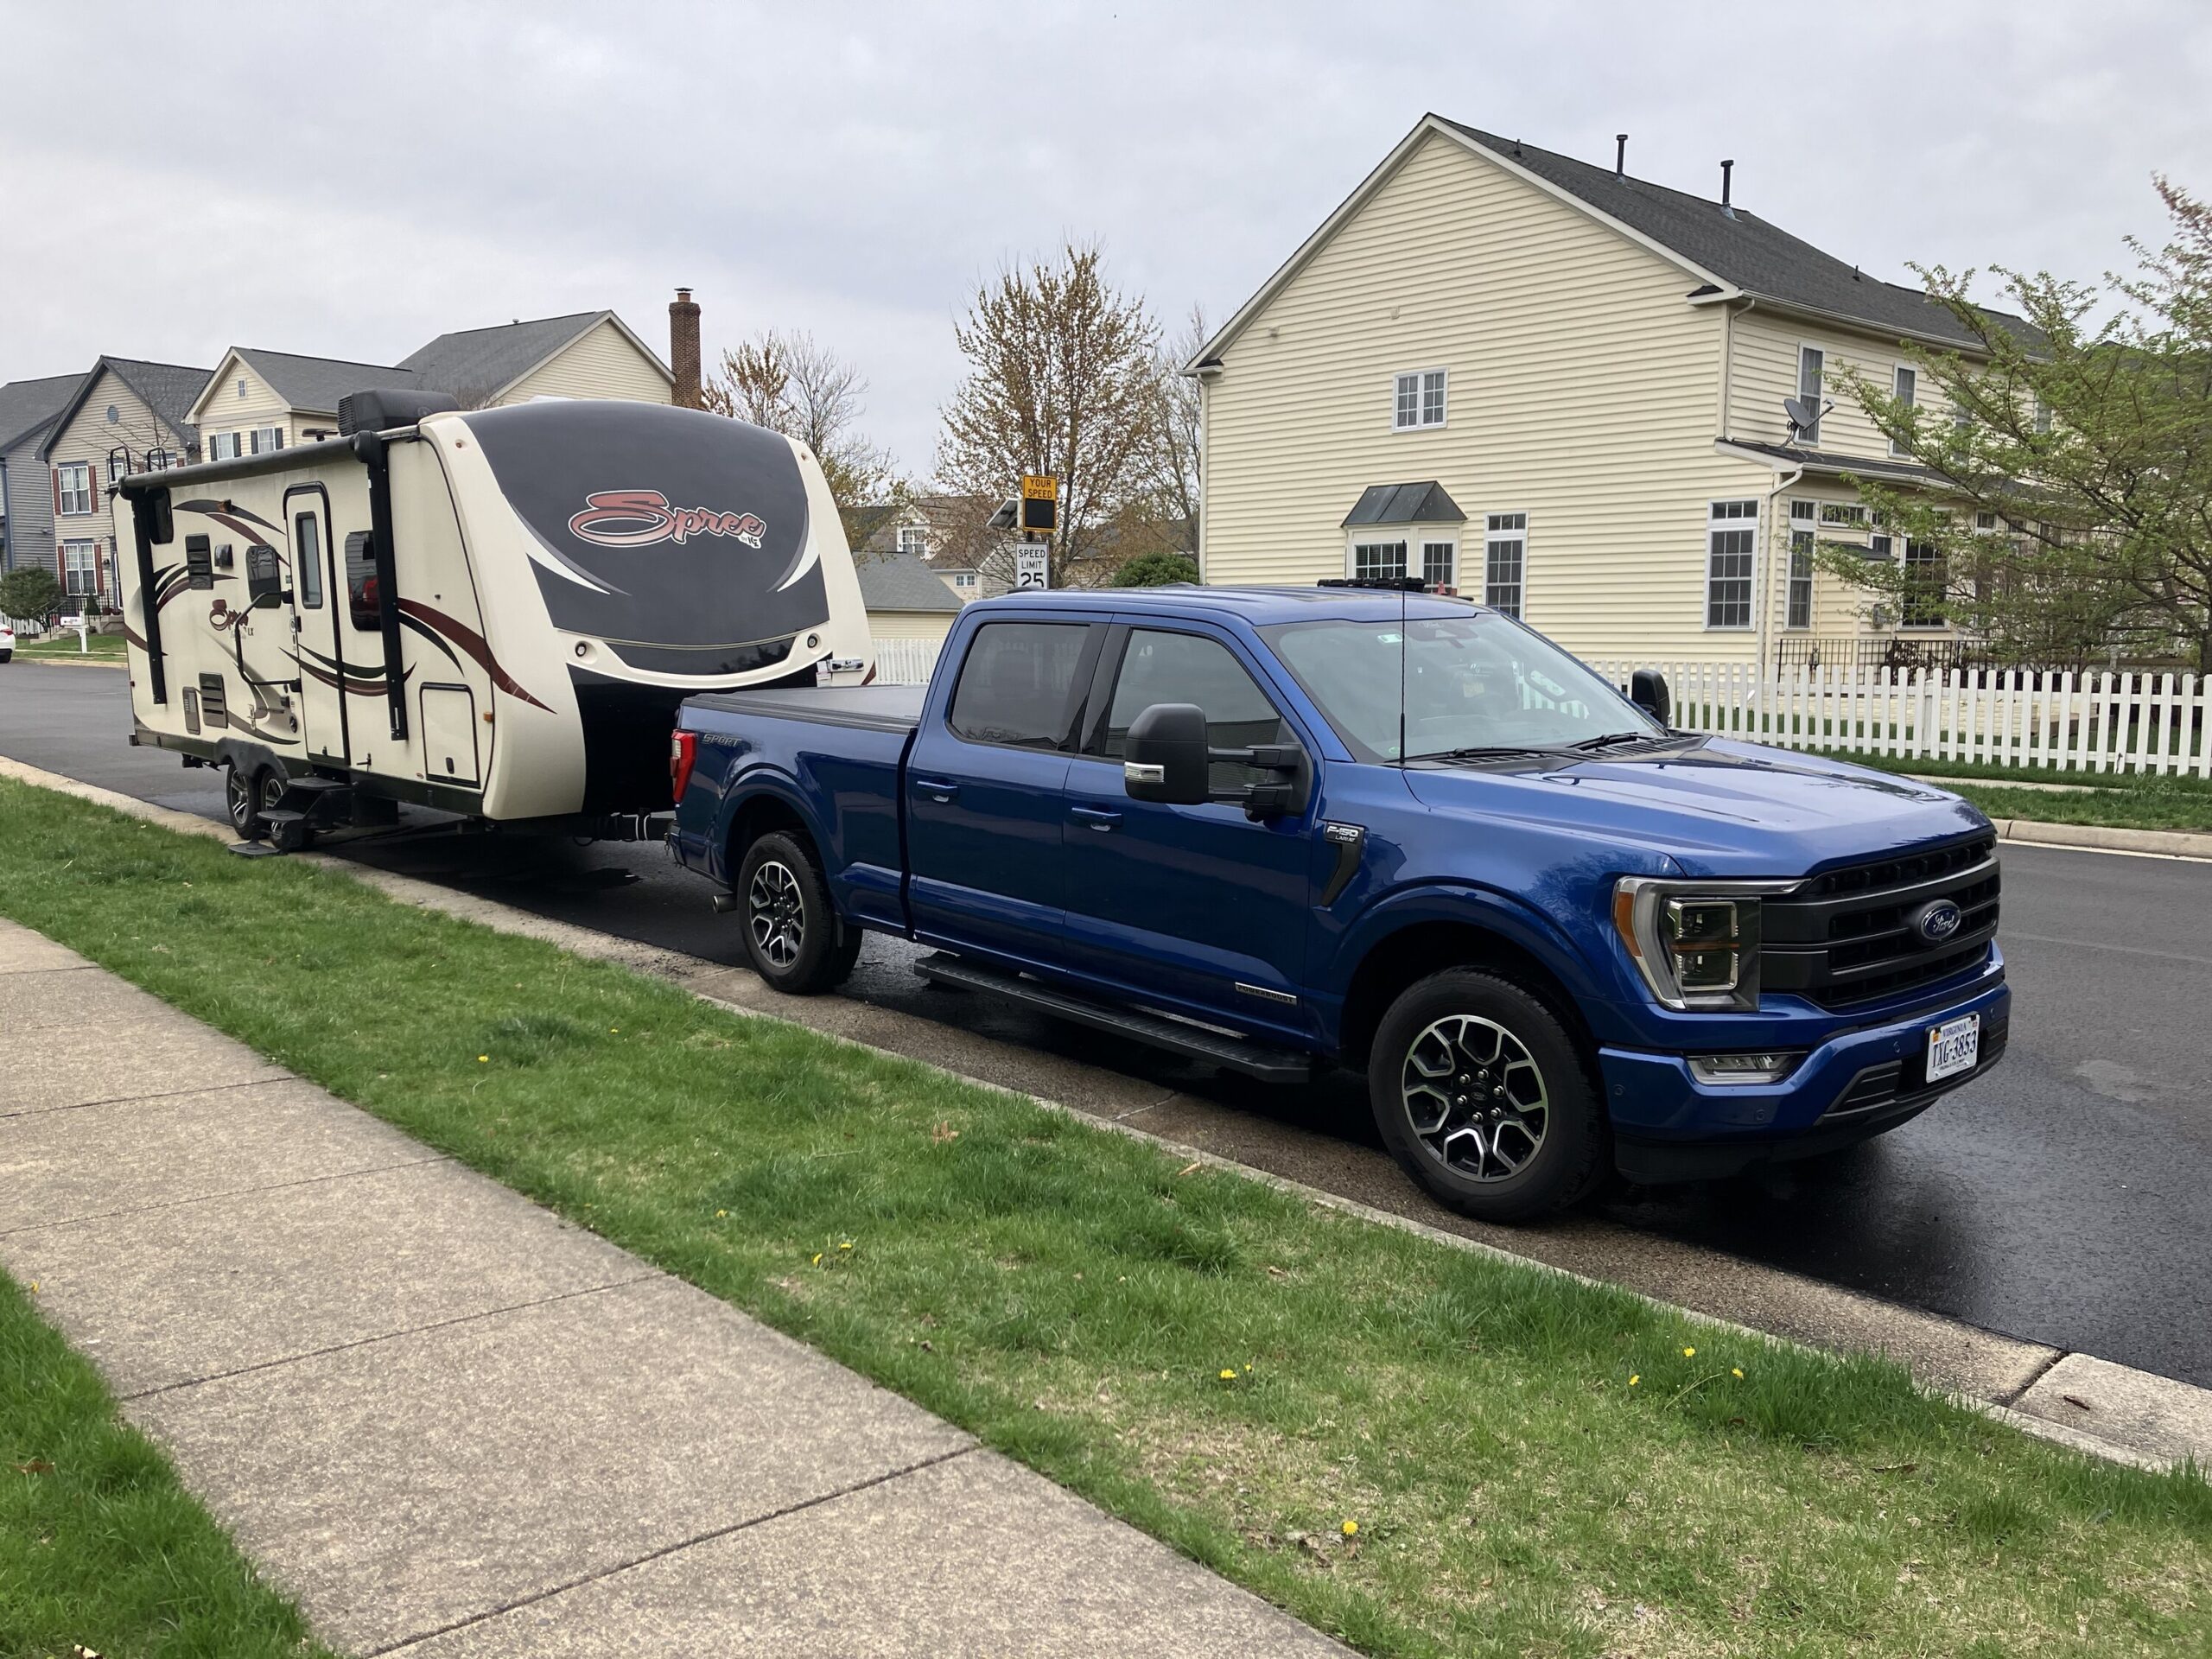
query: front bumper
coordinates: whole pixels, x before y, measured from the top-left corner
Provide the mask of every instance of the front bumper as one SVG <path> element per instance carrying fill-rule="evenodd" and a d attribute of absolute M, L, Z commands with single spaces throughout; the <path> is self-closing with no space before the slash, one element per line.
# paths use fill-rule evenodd
<path fill-rule="evenodd" d="M 1609 1047 L 1599 1050 L 1600 1069 L 1615 1134 L 1617 1166 L 1628 1179 L 1649 1183 L 1719 1178 L 1758 1164 L 1811 1155 L 1856 1143 L 1910 1120 L 1945 1093 L 1983 1076 L 2001 1058 L 2009 1033 L 2011 995 L 1999 973 L 1961 993 L 1874 1024 L 1840 1032 L 1812 1049 L 1790 1077 L 1771 1086 L 1701 1084 L 1691 1075 L 1686 1055 Z M 1928 1028 L 1967 1014 L 1981 1014 L 1981 1053 L 1974 1071 L 1929 1085 L 1923 1077 Z M 1777 1032 L 1764 1046 L 1794 1046 Z"/>

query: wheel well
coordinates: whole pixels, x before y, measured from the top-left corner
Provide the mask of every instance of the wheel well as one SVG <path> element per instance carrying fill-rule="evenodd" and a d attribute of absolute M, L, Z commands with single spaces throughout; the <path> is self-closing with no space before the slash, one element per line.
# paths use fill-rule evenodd
<path fill-rule="evenodd" d="M 739 868 L 747 849 L 763 835 L 778 832 L 790 833 L 811 850 L 815 849 L 811 835 L 798 813 L 785 802 L 772 795 L 760 794 L 742 804 L 733 819 L 724 855 L 724 879 L 733 884 L 737 880 Z"/>
<path fill-rule="evenodd" d="M 1487 970 L 1521 987 L 1547 1005 L 1588 1057 L 1594 1058 L 1594 1039 L 1567 988 L 1530 951 L 1496 933 L 1466 923 L 1432 922 L 1413 925 L 1385 937 L 1369 950 L 1353 975 L 1342 1016 L 1339 1050 L 1345 1065 L 1364 1068 L 1375 1034 L 1391 1004 L 1416 982 L 1448 969 L 1465 967 Z"/>

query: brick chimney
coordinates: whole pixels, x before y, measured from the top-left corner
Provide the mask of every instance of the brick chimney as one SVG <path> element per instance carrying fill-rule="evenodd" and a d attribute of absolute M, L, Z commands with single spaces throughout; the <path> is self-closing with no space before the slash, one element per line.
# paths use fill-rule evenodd
<path fill-rule="evenodd" d="M 692 299 L 690 288 L 678 287 L 670 309 L 671 365 L 675 378 L 671 401 L 679 407 L 702 408 L 699 307 Z"/>

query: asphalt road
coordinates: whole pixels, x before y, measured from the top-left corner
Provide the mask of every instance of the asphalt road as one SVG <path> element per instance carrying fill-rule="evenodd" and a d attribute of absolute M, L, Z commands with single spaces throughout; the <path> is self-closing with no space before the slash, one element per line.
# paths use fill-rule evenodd
<path fill-rule="evenodd" d="M 2009 845 L 2004 943 L 2017 999 L 2005 1064 L 1902 1129 L 1847 1154 L 1718 1183 L 1635 1192 L 1559 1229 L 1604 1228 L 1704 1247 L 2020 1338 L 2212 1387 L 2212 865 Z M 1375 1139 L 1358 1082 L 1342 1077 L 1302 1090 L 1270 1089 L 1196 1068 L 982 998 L 929 990 L 907 969 L 914 948 L 873 935 L 847 996 L 1111 1070 L 1236 1109 L 1256 1147 L 1282 1141 L 1283 1155 L 1260 1160 L 1376 1203 Z M 728 963 L 742 961 L 733 924 L 709 912 L 704 886 L 670 864 L 658 847 L 534 843 L 524 855 L 487 840 L 430 836 L 329 849 L 552 917 Z M 184 810 L 220 816 L 219 779 L 156 751 L 130 748 L 124 678 L 116 671 L 17 664 L 0 669 L 0 753 Z"/>

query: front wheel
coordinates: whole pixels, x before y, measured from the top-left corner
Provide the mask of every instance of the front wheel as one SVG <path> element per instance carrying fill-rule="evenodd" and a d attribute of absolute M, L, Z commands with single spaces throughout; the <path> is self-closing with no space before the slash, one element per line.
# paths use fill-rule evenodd
<path fill-rule="evenodd" d="M 859 954 L 861 933 L 836 917 L 820 868 L 810 848 L 793 835 L 776 831 L 756 839 L 741 863 L 736 886 L 747 955 L 756 972 L 774 988 L 791 995 L 811 995 L 833 988 L 849 976 Z"/>
<path fill-rule="evenodd" d="M 225 767 L 225 795 L 227 817 L 242 841 L 263 840 L 268 831 L 259 814 L 264 802 L 262 797 L 265 792 L 262 774 L 234 762 Z"/>
<path fill-rule="evenodd" d="M 1594 1190 L 1608 1170 L 1608 1136 L 1602 1101 L 1573 1039 L 1546 1005 L 1516 984 L 1478 969 L 1451 969 L 1416 982 L 1393 1003 L 1378 1030 L 1370 1063 L 1370 1103 L 1382 1138 L 1403 1168 L 1433 1197 L 1460 1213 L 1485 1222 L 1517 1222 L 1565 1209 Z"/>

